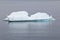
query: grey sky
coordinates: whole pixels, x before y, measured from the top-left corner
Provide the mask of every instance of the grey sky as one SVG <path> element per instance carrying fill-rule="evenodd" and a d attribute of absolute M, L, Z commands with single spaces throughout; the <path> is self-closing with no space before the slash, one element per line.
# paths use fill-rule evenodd
<path fill-rule="evenodd" d="M 0 0 L 1 1 L 60 1 L 60 0 Z"/>

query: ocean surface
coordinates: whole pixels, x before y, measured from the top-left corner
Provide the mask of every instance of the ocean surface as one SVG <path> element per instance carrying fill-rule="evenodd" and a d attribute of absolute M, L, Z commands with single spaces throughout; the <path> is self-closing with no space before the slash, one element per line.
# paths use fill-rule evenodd
<path fill-rule="evenodd" d="M 10 22 L 4 21 L 0 21 L 0 40 L 60 40 L 60 22 L 56 20 L 55 21 L 45 22 Z"/>
<path fill-rule="evenodd" d="M 37 1 L 31 2 L 26 2 L 12 1 L 0 1 L 0 40 L 60 40 L 60 1 L 47 1 L 41 2 L 43 1 L 38 2 L 40 1 L 36 2 Z M 55 21 L 45 22 L 11 22 L 3 21 L 4 17 L 5 19 L 7 15 L 8 16 L 11 12 L 16 11 L 23 11 L 21 10 L 26 11 L 30 14 L 28 15 L 31 15 L 37 12 L 44 12 L 48 13 L 48 14 L 53 16 L 56 20 Z"/>

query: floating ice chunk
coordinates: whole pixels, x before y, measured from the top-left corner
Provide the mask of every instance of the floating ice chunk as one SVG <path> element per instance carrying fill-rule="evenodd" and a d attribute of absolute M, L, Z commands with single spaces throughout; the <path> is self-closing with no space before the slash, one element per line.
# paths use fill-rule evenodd
<path fill-rule="evenodd" d="M 55 19 L 53 17 L 48 15 L 47 13 L 41 13 L 39 12 L 35 13 L 33 16 L 32 14 L 30 18 L 33 19 L 52 19 L 50 20 Z"/>
<path fill-rule="evenodd" d="M 28 20 L 26 21 L 31 20 L 56 20 L 51 16 L 50 16 L 46 13 L 42 13 L 38 12 L 34 14 L 29 17 L 27 12 L 25 11 L 20 11 L 16 12 L 12 12 L 9 16 L 8 14 L 7 18 L 4 19 L 6 20 L 13 21 L 17 21 Z"/>
<path fill-rule="evenodd" d="M 50 16 L 46 13 L 41 13 L 39 12 L 33 15 L 31 15 L 31 18 L 34 19 L 48 19 L 49 17 Z"/>
<path fill-rule="evenodd" d="M 9 16 L 8 15 L 6 19 L 9 20 L 28 20 L 29 16 L 28 18 L 28 13 L 25 11 L 19 11 L 17 12 L 12 12 Z"/>

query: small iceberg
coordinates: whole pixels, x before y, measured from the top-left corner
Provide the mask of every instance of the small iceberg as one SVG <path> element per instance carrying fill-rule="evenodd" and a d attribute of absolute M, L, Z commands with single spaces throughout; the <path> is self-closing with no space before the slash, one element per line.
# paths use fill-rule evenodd
<path fill-rule="evenodd" d="M 45 21 L 56 20 L 51 16 L 50 16 L 46 13 L 44 13 L 38 12 L 30 16 L 28 16 L 28 12 L 24 11 L 19 11 L 17 12 L 13 12 L 4 19 L 4 20 L 11 21 L 17 21 L 24 22 L 37 21 Z"/>

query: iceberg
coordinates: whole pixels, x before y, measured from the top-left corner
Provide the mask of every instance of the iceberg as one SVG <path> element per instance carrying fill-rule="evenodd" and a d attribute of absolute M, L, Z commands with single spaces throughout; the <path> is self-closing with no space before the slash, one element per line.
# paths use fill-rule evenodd
<path fill-rule="evenodd" d="M 28 16 L 28 12 L 24 11 L 20 11 L 16 12 L 13 12 L 4 19 L 4 20 L 11 21 L 44 21 L 55 20 L 52 16 L 50 16 L 46 13 L 44 13 L 38 12 L 30 16 Z"/>

